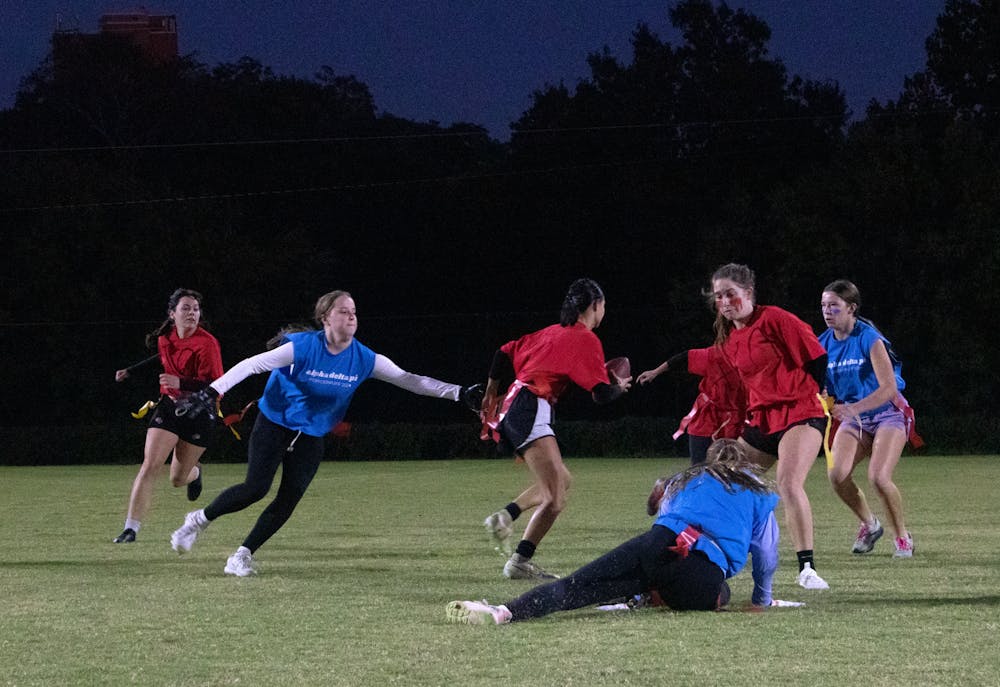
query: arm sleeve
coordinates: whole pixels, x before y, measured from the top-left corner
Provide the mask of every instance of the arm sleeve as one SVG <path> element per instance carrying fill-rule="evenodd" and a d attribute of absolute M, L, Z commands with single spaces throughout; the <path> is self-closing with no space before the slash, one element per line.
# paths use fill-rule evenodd
<path fill-rule="evenodd" d="M 598 383 L 592 390 L 592 396 L 595 403 L 602 405 L 618 399 L 624 393 L 621 387 L 617 384 Z"/>
<path fill-rule="evenodd" d="M 179 380 L 179 389 L 183 391 L 198 391 L 209 385 L 209 383 L 203 380 L 194 378 L 182 377 Z"/>
<path fill-rule="evenodd" d="M 667 361 L 668 370 L 673 371 L 689 371 L 689 351 L 685 350 L 670 357 Z"/>
<path fill-rule="evenodd" d="M 444 382 L 431 377 L 418 375 L 404 371 L 388 358 L 380 354 L 376 354 L 372 378 L 387 382 L 412 393 L 457 401 L 461 390 L 461 386 Z"/>
<path fill-rule="evenodd" d="M 750 552 L 752 559 L 752 575 L 754 582 L 754 588 L 752 594 L 752 604 L 760 606 L 770 605 L 772 598 L 772 589 L 773 577 L 778 565 L 778 554 L 779 528 L 772 510 L 765 520 L 755 526 L 750 544 Z"/>
<path fill-rule="evenodd" d="M 294 362 L 294 345 L 290 342 L 275 349 L 245 359 L 236 365 L 218 379 L 210 384 L 219 394 L 223 394 L 251 375 L 265 372 L 290 365 Z"/>
<path fill-rule="evenodd" d="M 817 383 L 819 389 L 823 390 L 826 385 L 827 366 L 828 358 L 827 354 L 823 353 L 822 355 L 806 363 L 805 368 L 807 372 Z"/>
<path fill-rule="evenodd" d="M 494 355 L 489 373 L 489 378 L 497 380 L 503 386 L 509 385 L 514 379 L 515 373 L 511 357 L 501 349 L 497 349 Z"/>
<path fill-rule="evenodd" d="M 157 353 L 126 368 L 126 371 L 130 373 L 142 368 L 146 366 L 155 361 L 159 361 L 160 358 L 159 353 Z"/>

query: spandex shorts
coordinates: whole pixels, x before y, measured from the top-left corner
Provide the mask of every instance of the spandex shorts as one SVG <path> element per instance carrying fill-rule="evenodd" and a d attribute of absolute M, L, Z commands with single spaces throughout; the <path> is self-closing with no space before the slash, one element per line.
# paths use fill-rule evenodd
<path fill-rule="evenodd" d="M 201 414 L 195 419 L 190 419 L 186 416 L 178 417 L 175 413 L 175 403 L 170 397 L 162 395 L 150 419 L 148 429 L 160 429 L 174 434 L 184 441 L 195 446 L 207 447 L 214 436 L 216 428 L 216 418 Z"/>
<path fill-rule="evenodd" d="M 743 440 L 753 448 L 773 456 L 778 456 L 778 446 L 785 433 L 796 426 L 805 425 L 815 428 L 823 436 L 827 425 L 827 417 L 821 417 L 811 418 L 797 422 L 782 430 L 771 434 L 763 434 L 758 427 L 750 425 L 746 426 L 742 435 Z"/>

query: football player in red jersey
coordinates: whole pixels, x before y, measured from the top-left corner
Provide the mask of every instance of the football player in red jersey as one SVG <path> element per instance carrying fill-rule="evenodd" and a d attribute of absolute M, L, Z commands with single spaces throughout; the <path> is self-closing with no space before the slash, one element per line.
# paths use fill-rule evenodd
<path fill-rule="evenodd" d="M 216 338 L 208 332 L 202 318 L 202 294 L 189 289 L 177 289 L 169 296 L 166 320 L 153 332 L 147 336 L 147 345 L 157 344 L 158 354 L 128 368 L 117 370 L 115 380 L 120 382 L 128 378 L 133 371 L 158 360 L 164 369 L 159 378 L 161 396 L 150 419 L 145 442 L 143 463 L 134 481 L 130 495 L 124 529 L 113 543 L 133 543 L 150 506 L 153 487 L 163 465 L 172 452 L 174 457 L 170 469 L 171 481 L 174 487 L 186 486 L 189 500 L 196 500 L 202 491 L 200 458 L 214 435 L 216 424 L 209 417 L 198 423 L 182 423 L 177 420 L 174 411 L 176 401 L 202 388 L 222 374 L 223 368 L 219 344 Z"/>
<path fill-rule="evenodd" d="M 746 408 L 746 393 L 738 373 L 717 345 L 705 348 L 692 349 L 676 354 L 654 369 L 647 370 L 638 375 L 637 382 L 641 385 L 647 384 L 666 371 L 685 371 L 701 377 L 698 388 L 699 393 L 691 409 L 681 422 L 673 436 L 675 440 L 687 432 L 691 465 L 705 462 L 708 448 L 716 439 L 737 439 L 744 429 Z"/>
<path fill-rule="evenodd" d="M 816 573 L 813 549 L 813 521 L 810 501 L 804 487 L 805 480 L 821 448 L 828 418 L 818 395 L 826 372 L 827 355 L 812 329 L 795 315 L 775 306 L 756 304 L 754 272 L 748 266 L 730 263 L 717 269 L 712 276 L 710 292 L 716 306 L 716 342 L 739 373 L 747 392 L 747 424 L 740 439 L 746 446 L 751 460 L 767 467 L 777 462 L 776 481 L 785 509 L 787 526 L 796 549 L 799 567 L 798 584 L 807 589 L 828 589 L 828 584 Z"/>
<path fill-rule="evenodd" d="M 510 551 L 508 541 L 513 531 L 513 521 L 524 511 L 535 509 L 521 539 L 504 567 L 503 574 L 510 579 L 550 579 L 555 578 L 532 561 L 536 548 L 564 508 L 572 477 L 564 463 L 551 425 L 553 406 L 571 383 L 591 393 L 595 402 L 601 404 L 617 399 L 630 388 L 632 377 L 609 379 L 602 344 L 593 330 L 599 326 L 605 314 L 605 296 L 599 285 L 591 279 L 581 278 L 572 283 L 562 305 L 560 322 L 505 344 L 495 352 L 483 401 L 484 431 L 525 461 L 535 478 L 535 483 L 504 508 L 488 517 L 484 524 L 506 553 Z M 501 398 L 501 379 L 508 390 Z"/>

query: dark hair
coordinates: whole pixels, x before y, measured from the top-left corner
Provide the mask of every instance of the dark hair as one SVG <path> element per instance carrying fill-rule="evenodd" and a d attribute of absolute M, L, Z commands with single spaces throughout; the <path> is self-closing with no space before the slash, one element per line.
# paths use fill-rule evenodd
<path fill-rule="evenodd" d="M 580 315 L 588 309 L 593 303 L 604 300 L 604 293 L 596 281 L 588 278 L 581 278 L 574 281 L 570 286 L 563 303 L 560 315 L 560 324 L 564 327 L 570 326 L 576 323 Z"/>
<path fill-rule="evenodd" d="M 714 292 L 714 281 L 721 279 L 729 279 L 745 290 L 755 291 L 755 275 L 752 269 L 746 265 L 734 263 L 728 263 L 717 268 L 711 276 L 708 289 L 701 291 L 708 305 L 716 314 L 713 328 L 716 334 L 715 343 L 720 345 L 725 342 L 735 325 L 721 314 L 715 307 Z"/>
<path fill-rule="evenodd" d="M 669 478 L 664 498 L 671 498 L 693 479 L 704 474 L 708 474 L 724 485 L 727 491 L 734 492 L 737 485 L 751 491 L 764 494 L 775 491 L 776 487 L 772 482 L 761 477 L 766 469 L 748 459 L 745 449 L 738 441 L 731 439 L 718 439 L 709 446 L 706 456 L 706 462 L 695 465 Z"/>
<path fill-rule="evenodd" d="M 332 308 L 337 300 L 343 296 L 352 297 L 349 292 L 342 290 L 335 290 L 319 297 L 314 308 L 314 320 L 319 328 L 323 327 L 323 319 Z M 299 323 L 294 323 L 281 328 L 272 338 L 267 341 L 266 348 L 270 350 L 276 348 L 284 343 L 288 334 L 310 331 L 316 331 L 316 327 Z"/>
<path fill-rule="evenodd" d="M 174 311 L 182 298 L 187 297 L 191 298 L 197 301 L 200 308 L 203 304 L 203 297 L 201 293 L 194 290 L 182 288 L 177 288 L 170 296 L 168 300 L 167 310 L 168 318 L 146 336 L 146 345 L 150 348 L 156 348 L 158 337 L 167 335 L 174 326 L 173 320 L 169 318 L 170 313 Z M 206 330 L 210 330 L 206 320 L 199 319 L 199 326 Z"/>
<path fill-rule="evenodd" d="M 856 285 L 850 281 L 845 279 L 838 279 L 825 286 L 822 292 L 830 292 L 835 294 L 848 304 L 855 306 L 855 316 L 861 306 L 861 301 L 860 292 Z"/>

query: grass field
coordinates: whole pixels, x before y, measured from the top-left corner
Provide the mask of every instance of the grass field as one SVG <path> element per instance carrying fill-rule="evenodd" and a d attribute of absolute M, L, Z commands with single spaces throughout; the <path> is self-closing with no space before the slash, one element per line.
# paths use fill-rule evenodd
<path fill-rule="evenodd" d="M 1000 466 L 997 456 L 906 457 L 897 471 L 917 549 L 913 560 L 893 560 L 889 532 L 868 557 L 849 554 L 857 524 L 826 483 L 822 461 L 817 461 L 808 485 L 816 518 L 817 565 L 832 591 L 808 593 L 794 585 L 795 563 L 789 540 L 784 539 L 775 596 L 808 602 L 804 609 L 777 609 L 762 613 L 675 613 L 661 610 L 609 613 L 588 609 L 509 626 L 467 627 L 444 623 L 444 605 L 453 598 L 506 601 L 532 585 L 501 578 L 502 559 L 489 546 L 479 523 L 527 483 L 527 471 L 507 461 L 326 463 L 288 525 L 258 552 L 260 576 L 238 580 L 221 574 L 225 560 L 246 534 L 263 504 L 213 522 L 191 554 L 181 557 L 169 549 L 169 535 L 190 508 L 181 490 L 159 487 L 153 511 L 134 545 L 114 545 L 135 467 L 0 467 L 0 499 L 5 517 L 0 532 L 0 685 L 720 685 L 999 685 L 1000 533 L 995 517 Z M 683 467 L 682 460 L 569 459 L 575 480 L 569 506 L 538 552 L 537 560 L 553 571 L 566 573 L 649 526 L 643 501 L 654 478 Z M 225 486 L 242 478 L 243 465 L 207 465 L 202 506 Z M 734 603 L 749 599 L 749 570 L 732 580 Z"/>

